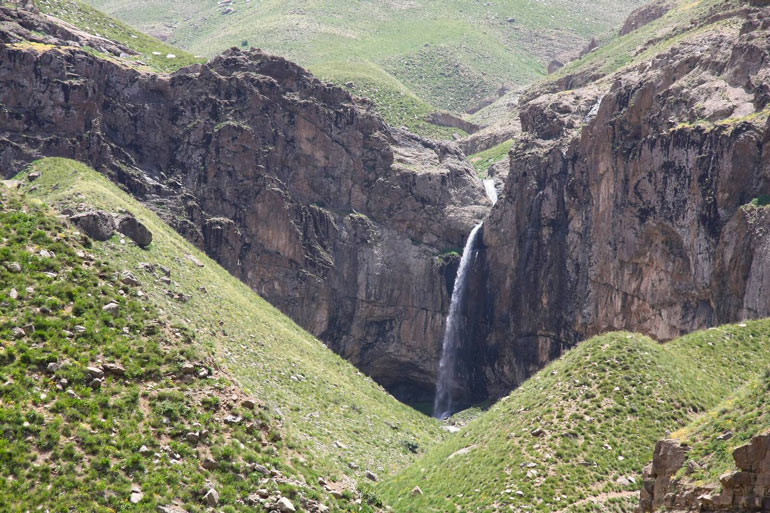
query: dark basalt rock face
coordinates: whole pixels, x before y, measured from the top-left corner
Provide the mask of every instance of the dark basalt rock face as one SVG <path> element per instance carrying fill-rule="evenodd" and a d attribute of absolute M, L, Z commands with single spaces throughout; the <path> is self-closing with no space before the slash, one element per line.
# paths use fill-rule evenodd
<path fill-rule="evenodd" d="M 732 10 L 718 9 L 699 21 L 705 27 L 715 20 L 735 19 L 729 30 L 707 30 L 667 49 L 648 62 L 567 91 L 568 85 L 584 82 L 567 78 L 532 89 L 522 96 L 520 107 L 523 134 L 513 147 L 505 190 L 483 228 L 483 275 L 477 276 L 476 297 L 469 300 L 476 310 L 468 315 L 476 323 L 467 346 L 474 350 L 474 387 L 481 394 L 502 395 L 581 339 L 610 330 L 640 331 L 662 340 L 720 323 L 770 315 L 770 229 L 768 209 L 751 206 L 751 200 L 770 193 L 770 124 L 766 121 L 770 73 L 770 9 L 743 6 Z"/>
<path fill-rule="evenodd" d="M 114 60 L 101 59 L 68 44 L 80 34 L 49 28 L 45 41 L 58 46 L 52 49 L 21 44 L 0 46 L 0 164 L 6 177 L 42 155 L 78 159 L 104 172 L 158 211 L 172 226 L 285 313 L 388 388 L 411 400 L 432 398 L 444 323 L 450 300 L 452 268 L 440 258 L 441 252 L 462 246 L 465 236 L 490 208 L 479 180 L 456 146 L 435 143 L 387 126 L 368 102 L 318 80 L 293 63 L 255 51 L 230 50 L 206 64 L 187 68 L 170 75 L 142 72 Z M 31 38 L 13 10 L 0 8 L 0 25 L 8 42 Z M 25 13 L 25 25 L 56 23 Z"/>

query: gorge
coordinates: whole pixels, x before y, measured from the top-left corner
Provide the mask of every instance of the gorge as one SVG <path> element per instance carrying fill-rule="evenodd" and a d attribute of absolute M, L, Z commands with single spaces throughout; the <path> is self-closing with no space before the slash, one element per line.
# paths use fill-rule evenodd
<path fill-rule="evenodd" d="M 2 47 L 0 145 L 6 177 L 37 156 L 73 156 L 102 170 L 154 208 L 180 232 L 291 317 L 404 401 L 433 400 L 458 260 L 450 254 L 490 209 L 491 182 L 481 183 L 455 144 L 434 142 L 384 123 L 368 102 L 318 80 L 285 59 L 233 49 L 205 64 L 185 68 L 171 75 L 147 73 L 70 48 L 55 53 L 10 45 Z M 475 266 L 468 274 L 468 299 L 463 307 L 472 336 L 462 354 L 458 378 L 469 403 L 503 395 L 580 339 L 610 329 L 638 330 L 664 340 L 694 329 L 769 312 L 760 292 L 767 266 L 764 233 L 753 228 L 765 215 L 742 207 L 767 192 L 767 79 L 766 13 L 763 7 L 704 5 L 686 12 L 694 27 L 709 28 L 717 19 L 735 22 L 731 32 L 709 31 L 660 52 L 653 62 L 640 58 L 618 71 L 602 69 L 600 59 L 561 70 L 559 76 L 527 89 L 516 104 L 521 126 L 510 155 L 503 195 L 486 220 Z M 30 16 L 20 19 L 11 9 L 1 8 L 4 41 L 32 40 L 41 43 L 89 44 L 81 33 L 60 31 L 50 19 Z M 620 37 L 644 47 L 648 32 L 674 38 L 681 27 L 667 14 Z M 706 46 L 715 49 L 707 59 L 701 52 Z M 615 50 L 598 48 L 592 56 Z"/>
<path fill-rule="evenodd" d="M 190 513 L 496 513 L 761 512 L 770 508 L 770 196 L 770 0 L 557 0 L 481 2 L 423 0 L 276 2 L 190 0 L 175 13 L 141 1 L 92 0 L 137 17 L 169 41 L 157 40 L 79 0 L 0 1 L 0 465 L 0 511 L 64 511 Z M 199 57 L 170 43 L 188 38 L 194 29 L 198 45 L 239 34 L 278 38 L 274 44 L 334 75 L 336 83 L 324 82 L 293 61 L 252 47 L 246 37 L 213 58 Z M 621 28 L 599 17 L 620 18 L 636 7 Z M 437 111 L 424 96 L 453 112 Z"/>

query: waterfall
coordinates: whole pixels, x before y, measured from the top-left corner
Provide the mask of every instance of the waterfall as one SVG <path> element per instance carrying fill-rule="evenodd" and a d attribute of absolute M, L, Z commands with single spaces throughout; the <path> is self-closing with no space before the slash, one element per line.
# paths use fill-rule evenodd
<path fill-rule="evenodd" d="M 496 187 L 493 179 L 484 179 L 483 184 L 486 193 L 493 205 L 497 203 L 498 197 Z"/>
<path fill-rule="evenodd" d="M 469 235 L 464 248 L 454 285 L 450 303 L 450 308 L 446 323 L 445 331 L 442 343 L 442 348 L 434 407 L 434 416 L 442 420 L 452 414 L 452 391 L 455 385 L 455 369 L 457 357 L 457 353 L 460 348 L 460 340 L 462 325 L 462 307 L 465 298 L 468 274 L 473 259 L 472 256 L 477 234 L 483 223 L 479 223 L 473 229 Z"/>

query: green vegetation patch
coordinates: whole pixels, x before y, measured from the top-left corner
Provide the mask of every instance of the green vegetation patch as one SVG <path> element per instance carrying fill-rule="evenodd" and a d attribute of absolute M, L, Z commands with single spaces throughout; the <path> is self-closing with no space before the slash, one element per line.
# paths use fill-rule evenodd
<path fill-rule="evenodd" d="M 766 370 L 763 375 L 742 388 L 731 397 L 681 430 L 673 433 L 672 437 L 679 439 L 691 447 L 688 458 L 678 476 L 702 484 L 715 484 L 724 472 L 736 469 L 732 453 L 736 448 L 749 442 L 753 436 L 765 433 L 770 429 L 770 370 Z"/>
<path fill-rule="evenodd" d="M 486 178 L 489 168 L 494 164 L 506 159 L 513 144 L 512 139 L 501 143 L 493 147 L 478 153 L 468 156 L 469 160 L 478 174 L 480 178 Z"/>
<path fill-rule="evenodd" d="M 420 133 L 440 137 L 451 137 L 453 132 L 439 131 L 425 124 L 412 122 L 426 104 L 428 112 L 443 110 L 462 112 L 494 93 L 503 85 L 524 85 L 544 75 L 547 62 L 554 52 L 568 52 L 585 45 L 592 36 L 616 29 L 630 10 L 641 4 L 641 0 L 598 0 L 578 5 L 568 0 L 506 0 L 494 2 L 415 0 L 322 0 L 310 2 L 302 0 L 234 0 L 224 5 L 208 0 L 171 0 L 165 3 L 146 0 L 91 0 L 93 5 L 153 35 L 160 36 L 191 51 L 210 56 L 227 48 L 246 44 L 288 58 L 341 86 L 350 81 L 362 81 L 359 91 L 372 97 L 387 120 L 399 126 L 403 124 Z M 357 74 L 369 75 L 373 82 L 351 76 L 354 68 Z M 409 90 L 405 98 L 392 94 L 402 91 L 394 82 Z"/>
<path fill-rule="evenodd" d="M 587 340 L 555 361 L 447 441 L 380 486 L 379 493 L 397 511 L 496 511 L 504 508 L 558 511 L 623 510 L 637 501 L 642 467 L 650 461 L 655 442 L 671 430 L 680 429 L 765 370 L 770 360 L 770 319 L 695 333 L 662 345 L 646 337 L 627 333 L 612 333 Z M 410 493 L 418 485 L 423 494 Z"/>
<path fill-rule="evenodd" d="M 764 207 L 770 205 L 770 195 L 760 195 L 760 196 L 751 200 L 750 205 L 756 207 Z"/>
<path fill-rule="evenodd" d="M 154 511 L 158 505 L 180 504 L 189 512 L 206 510 L 203 498 L 208 481 L 216 488 L 222 504 L 234 511 L 250 511 L 242 501 L 259 486 L 278 492 L 276 483 L 264 483 L 264 476 L 251 470 L 259 463 L 288 477 L 298 475 L 280 455 L 280 424 L 266 408 L 251 409 L 229 398 L 239 391 L 226 376 L 212 368 L 207 351 L 199 345 L 195 332 L 166 318 L 135 285 L 126 284 L 125 276 L 92 247 L 90 241 L 56 218 L 39 202 L 24 201 L 12 191 L 0 190 L 0 370 L 0 510 L 11 512 L 46 508 L 52 511 Z M 210 379 L 186 378 L 182 368 L 187 363 L 198 373 L 205 372 Z M 297 498 L 298 486 L 281 486 L 280 493 Z M 218 467 L 206 470 L 200 466 L 205 457 L 218 461 Z M 241 418 L 232 426 L 221 420 L 229 414 Z M 307 489 L 307 497 L 321 497 L 319 490 Z M 271 444 L 262 442 L 278 434 Z M 212 404 L 213 397 L 226 398 Z"/>

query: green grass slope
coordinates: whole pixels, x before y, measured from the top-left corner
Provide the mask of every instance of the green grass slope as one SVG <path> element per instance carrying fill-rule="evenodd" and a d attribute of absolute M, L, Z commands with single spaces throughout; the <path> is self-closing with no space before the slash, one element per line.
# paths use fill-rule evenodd
<path fill-rule="evenodd" d="M 29 167 L 43 175 L 31 185 L 21 176 L 28 194 L 60 209 L 84 204 L 114 212 L 128 210 L 149 227 L 153 234 L 153 243 L 146 251 L 117 237 L 105 243 L 95 243 L 92 252 L 100 259 L 111 262 L 120 269 L 132 271 L 141 282 L 141 290 L 170 322 L 183 326 L 196 336 L 196 345 L 213 353 L 216 364 L 222 366 L 246 391 L 265 403 L 269 412 L 281 422 L 287 451 L 296 453 L 293 463 L 301 469 L 306 458 L 314 472 L 324 473 L 326 477 L 351 486 L 368 470 L 383 475 L 400 468 L 444 436 L 438 422 L 415 411 L 392 398 L 383 389 L 332 352 L 179 236 L 156 216 L 99 174 L 78 163 L 62 159 L 44 159 Z M 169 276 L 140 270 L 140 262 L 166 266 Z M 189 302 L 178 301 L 179 293 L 189 297 Z"/>
<path fill-rule="evenodd" d="M 338 511 L 360 511 L 347 497 L 336 499 L 291 466 L 282 441 L 281 423 L 270 410 L 244 402 L 248 397 L 220 369 L 212 367 L 207 349 L 196 346 L 196 334 L 166 318 L 133 283 L 126 283 L 118 268 L 91 253 L 90 243 L 38 202 L 30 201 L 0 186 L 0 422 L 0 512 L 40 511 L 155 511 L 158 507 L 179 506 L 191 513 L 206 510 L 209 482 L 218 495 L 217 503 L 229 511 L 255 511 L 245 503 L 258 487 L 267 495 L 286 497 L 306 507 L 322 501 Z M 211 377 L 200 380 L 181 372 L 185 364 Z M 104 364 L 113 366 L 100 383 L 90 378 Z M 224 414 L 242 418 L 234 424 L 221 421 Z M 274 473 L 274 482 L 257 469 L 257 465 Z M 216 462 L 216 468 L 201 466 L 205 459 Z M 117 310 L 105 311 L 105 306 L 113 304 Z"/>
<path fill-rule="evenodd" d="M 600 47 L 581 58 L 573 60 L 555 72 L 542 78 L 534 87 L 547 90 L 550 84 L 570 75 L 581 75 L 594 77 L 600 87 L 610 88 L 615 73 L 644 62 L 649 62 L 657 55 L 665 51 L 674 45 L 699 36 L 711 31 L 728 30 L 736 22 L 732 19 L 717 16 L 709 21 L 709 13 L 716 9 L 723 12 L 742 7 L 746 3 L 739 0 L 671 0 L 670 4 L 672 8 L 663 16 L 623 36 L 615 34 L 603 41 Z M 493 126 L 504 122 L 512 116 L 518 116 L 517 110 L 510 108 L 511 97 L 507 95 L 468 118 L 474 122 Z"/>
<path fill-rule="evenodd" d="M 735 465 L 732 453 L 738 447 L 747 443 L 756 435 L 767 433 L 770 429 L 770 371 L 766 371 L 763 375 L 746 385 L 725 401 L 687 426 L 670 435 L 691 447 L 688 459 L 695 464 L 690 466 L 687 461 L 677 477 L 699 484 L 717 484 L 720 476 L 726 471 L 735 470 Z"/>
<path fill-rule="evenodd" d="M 159 72 L 173 72 L 184 66 L 206 61 L 202 58 L 197 58 L 185 50 L 170 45 L 130 27 L 124 23 L 108 16 L 96 9 L 78 0 L 38 0 L 36 3 L 42 12 L 54 16 L 71 24 L 86 32 L 123 44 L 138 53 L 125 58 L 128 62 L 133 62 L 138 66 L 143 66 Z"/>
<path fill-rule="evenodd" d="M 513 140 L 508 140 L 486 150 L 467 156 L 470 162 L 480 177 L 485 178 L 491 166 L 507 158 L 509 152 L 513 145 Z"/>
<path fill-rule="evenodd" d="M 746 3 L 739 0 L 675 0 L 672 4 L 672 8 L 662 17 L 624 36 L 616 36 L 583 58 L 573 61 L 549 77 L 549 79 L 557 79 L 566 75 L 591 70 L 596 73 L 609 74 L 628 66 L 651 60 L 656 55 L 676 44 L 698 35 L 706 31 L 714 30 L 731 24 L 733 20 L 717 18 L 710 23 L 704 23 L 709 13 L 718 6 L 722 11 L 740 7 Z"/>
<path fill-rule="evenodd" d="M 650 461 L 655 442 L 669 431 L 679 429 L 763 372 L 770 362 L 770 319 L 694 333 L 664 345 L 642 336 L 625 333 L 613 333 L 589 339 L 554 362 L 447 441 L 383 484 L 377 491 L 397 511 L 496 511 L 510 508 L 516 511 L 631 511 L 638 497 L 642 467 Z M 416 485 L 423 493 L 411 493 Z"/>
<path fill-rule="evenodd" d="M 492 2 L 457 0 L 316 0 L 311 2 L 296 0 L 234 0 L 226 5 L 206 0 L 173 0 L 161 3 L 145 0 L 92 0 L 93 5 L 150 34 L 167 38 L 172 43 L 208 56 L 231 46 L 249 45 L 290 58 L 322 77 L 342 84 L 360 77 L 390 76 L 374 88 L 366 86 L 362 90 L 372 97 L 392 124 L 406 124 L 416 130 L 426 130 L 417 122 L 424 115 L 422 102 L 432 108 L 461 112 L 494 93 L 502 84 L 526 84 L 543 75 L 549 59 L 557 54 L 576 51 L 592 37 L 616 29 L 630 10 L 641 4 L 642 0 L 605 0 L 576 2 L 565 0 L 507 0 Z M 413 105 L 408 116 L 389 116 L 394 96 L 400 93 L 399 82 L 421 101 Z"/>

